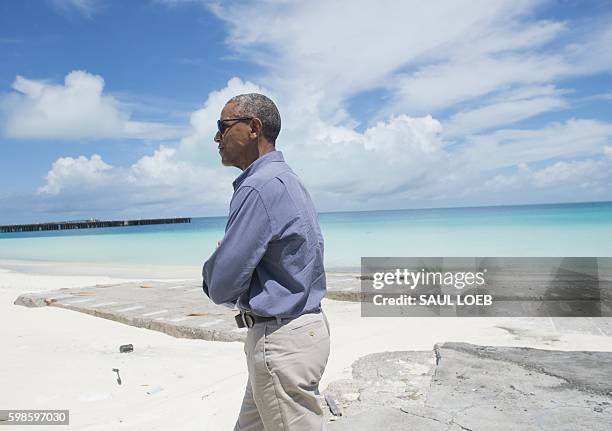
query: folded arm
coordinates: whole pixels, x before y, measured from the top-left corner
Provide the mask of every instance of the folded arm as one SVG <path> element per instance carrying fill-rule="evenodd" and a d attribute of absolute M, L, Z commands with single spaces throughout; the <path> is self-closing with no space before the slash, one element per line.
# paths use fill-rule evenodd
<path fill-rule="evenodd" d="M 248 290 L 254 270 L 265 253 L 272 236 L 271 220 L 258 192 L 250 187 L 242 187 L 235 194 L 230 205 L 230 213 L 224 237 L 215 251 L 203 266 L 203 290 L 215 304 L 231 303 L 235 304 L 241 294 Z"/>

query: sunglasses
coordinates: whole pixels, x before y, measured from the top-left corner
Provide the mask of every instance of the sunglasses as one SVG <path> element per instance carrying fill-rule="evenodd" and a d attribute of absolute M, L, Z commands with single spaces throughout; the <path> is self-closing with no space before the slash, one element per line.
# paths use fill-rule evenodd
<path fill-rule="evenodd" d="M 241 121 L 250 120 L 254 117 L 241 117 L 237 118 L 230 118 L 221 120 L 217 120 L 217 127 L 219 132 L 221 136 L 230 128 L 238 122 Z M 237 121 L 229 126 L 224 123 L 227 121 Z"/>

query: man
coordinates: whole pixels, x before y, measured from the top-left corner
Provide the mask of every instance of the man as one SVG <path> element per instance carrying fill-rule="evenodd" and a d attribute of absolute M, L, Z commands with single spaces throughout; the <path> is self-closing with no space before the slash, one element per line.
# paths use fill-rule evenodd
<path fill-rule="evenodd" d="M 321 309 L 321 301 L 327 291 L 323 262 L 323 242 L 316 211 L 310 196 L 298 177 L 285 162 L 282 153 L 274 148 L 281 126 L 280 115 L 274 103 L 264 95 L 252 93 L 233 97 L 223 108 L 214 140 L 218 145 L 223 165 L 238 167 L 243 171 L 233 183 L 234 190 L 224 237 L 203 268 L 203 289 L 214 303 L 238 307 L 241 313 L 235 317 L 239 327 L 248 326 L 245 350 L 249 375 L 239 416 L 234 429 L 275 431 L 316 430 L 326 429 L 323 417 L 318 386 L 328 360 L 330 344 L 328 323 Z"/>

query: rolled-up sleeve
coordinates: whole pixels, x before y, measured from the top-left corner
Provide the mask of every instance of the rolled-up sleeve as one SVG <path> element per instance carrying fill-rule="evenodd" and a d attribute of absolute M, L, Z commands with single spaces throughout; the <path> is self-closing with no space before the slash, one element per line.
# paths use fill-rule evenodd
<path fill-rule="evenodd" d="M 272 236 L 271 220 L 258 191 L 250 187 L 240 187 L 232 198 L 229 217 L 224 236 L 216 250 L 204 264 L 202 273 L 203 279 L 203 290 L 215 304 L 236 303 L 241 294 L 248 290 L 254 270 L 264 255 Z"/>

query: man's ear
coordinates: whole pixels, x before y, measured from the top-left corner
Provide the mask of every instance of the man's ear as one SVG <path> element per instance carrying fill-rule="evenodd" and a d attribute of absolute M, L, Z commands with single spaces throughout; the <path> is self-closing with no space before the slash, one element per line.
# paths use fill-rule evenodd
<path fill-rule="evenodd" d="M 252 120 L 251 127 L 251 131 L 250 135 L 253 139 L 258 137 L 262 135 L 263 125 L 262 121 L 258 118 L 253 118 Z"/>

